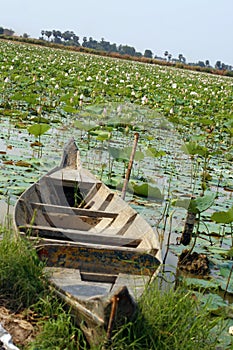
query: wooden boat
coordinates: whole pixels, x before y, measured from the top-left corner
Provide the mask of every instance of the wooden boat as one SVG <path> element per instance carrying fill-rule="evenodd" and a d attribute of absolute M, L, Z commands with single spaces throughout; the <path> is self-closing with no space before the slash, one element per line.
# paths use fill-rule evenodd
<path fill-rule="evenodd" d="M 40 258 L 45 261 L 50 273 L 50 282 L 59 296 L 72 307 L 77 322 L 81 327 L 90 343 L 98 344 L 102 336 L 110 337 L 113 329 L 134 315 L 136 310 L 136 301 L 143 292 L 147 284 L 151 282 L 156 276 L 161 263 L 160 254 L 160 246 L 155 233 L 150 225 L 122 199 L 81 166 L 79 152 L 73 139 L 65 146 L 61 164 L 45 175 L 22 194 L 15 205 L 14 221 L 18 231 L 31 239 L 38 239 L 37 251 Z"/>

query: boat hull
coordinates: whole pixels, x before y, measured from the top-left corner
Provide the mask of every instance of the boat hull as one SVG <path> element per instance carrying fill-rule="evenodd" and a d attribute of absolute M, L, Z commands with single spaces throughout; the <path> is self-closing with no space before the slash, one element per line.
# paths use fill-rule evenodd
<path fill-rule="evenodd" d="M 51 287 L 71 308 L 76 321 L 81 327 L 90 343 L 97 345 L 102 337 L 110 338 L 113 329 L 135 315 L 137 301 L 147 286 L 157 275 L 161 262 L 159 241 L 150 225 L 133 209 L 123 200 L 96 178 L 87 170 L 82 168 L 78 149 L 73 139 L 65 147 L 60 166 L 53 169 L 23 193 L 16 203 L 14 214 L 15 225 L 21 235 L 35 242 L 36 247 L 39 258 L 45 263 Z"/>

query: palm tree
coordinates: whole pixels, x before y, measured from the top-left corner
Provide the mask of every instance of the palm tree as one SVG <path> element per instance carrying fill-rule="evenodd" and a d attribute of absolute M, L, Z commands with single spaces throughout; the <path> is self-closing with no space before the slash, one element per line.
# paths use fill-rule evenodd
<path fill-rule="evenodd" d="M 57 30 L 53 30 L 52 34 L 53 34 L 55 44 L 56 43 L 61 43 L 61 38 L 62 36 L 61 31 Z"/>
<path fill-rule="evenodd" d="M 184 54 L 179 54 L 179 56 L 178 57 L 180 62 L 186 63 L 186 58 L 182 55 Z"/>
<path fill-rule="evenodd" d="M 182 62 L 183 56 L 182 54 L 179 54 L 178 58 L 180 62 Z"/>
<path fill-rule="evenodd" d="M 79 40 L 79 36 L 78 36 L 74 34 L 73 37 L 73 41 L 76 46 L 80 46 Z"/>
<path fill-rule="evenodd" d="M 222 64 L 220 60 L 218 60 L 215 65 L 215 68 L 218 69 L 222 69 Z"/>
<path fill-rule="evenodd" d="M 73 32 L 68 31 L 64 31 L 66 32 L 62 33 L 62 38 L 66 41 L 70 41 L 71 40 L 73 36 Z"/>
<path fill-rule="evenodd" d="M 85 47 L 86 47 L 87 39 L 86 35 L 84 38 L 83 36 L 83 41 L 82 46 Z"/>
<path fill-rule="evenodd" d="M 51 38 L 52 32 L 53 31 L 45 31 L 44 35 L 45 34 L 48 38 L 49 41 L 50 36 Z"/>

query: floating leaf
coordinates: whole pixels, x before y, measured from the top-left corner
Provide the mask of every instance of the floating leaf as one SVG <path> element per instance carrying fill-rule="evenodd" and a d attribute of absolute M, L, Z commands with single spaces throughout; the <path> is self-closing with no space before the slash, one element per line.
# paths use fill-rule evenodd
<path fill-rule="evenodd" d="M 103 107 L 96 105 L 92 105 L 94 106 L 90 106 L 86 107 L 85 111 L 91 114 L 95 114 L 99 115 L 103 113 L 103 109 L 104 109 Z"/>
<path fill-rule="evenodd" d="M 46 118 L 41 116 L 33 116 L 30 120 L 34 122 L 41 123 L 47 123 L 47 124 L 49 123 L 49 119 Z"/>
<path fill-rule="evenodd" d="M 14 163 L 14 161 L 12 160 L 7 160 L 2 162 L 4 163 L 2 164 L 9 165 L 13 165 Z"/>
<path fill-rule="evenodd" d="M 219 310 L 219 308 L 224 308 L 228 305 L 226 301 L 224 301 L 222 297 L 219 295 L 212 293 L 205 294 L 201 293 L 198 293 L 197 295 L 199 300 L 201 300 L 202 304 L 206 305 L 207 309 L 208 310 L 214 312 L 215 310 Z"/>
<path fill-rule="evenodd" d="M 103 129 L 98 130 L 98 129 L 96 130 L 92 130 L 88 133 L 91 133 L 89 134 L 95 136 L 96 140 L 102 141 L 107 140 L 111 137 L 111 133 L 109 131 L 101 130 Z"/>
<path fill-rule="evenodd" d="M 190 287 L 198 288 L 209 289 L 214 289 L 219 288 L 220 284 L 220 282 L 215 279 L 208 280 L 195 278 L 185 278 L 185 285 L 189 286 Z"/>
<path fill-rule="evenodd" d="M 207 249 L 209 251 L 213 254 L 217 254 L 227 257 L 229 252 L 229 249 L 227 249 L 219 247 L 208 246 Z"/>
<path fill-rule="evenodd" d="M 67 105 L 63 107 L 63 110 L 67 113 L 75 114 L 79 112 L 77 109 L 69 105 Z"/>
<path fill-rule="evenodd" d="M 230 276 L 230 270 L 228 270 L 228 274 L 227 275 L 227 271 L 225 271 L 220 274 L 224 273 L 224 279 L 223 279 L 220 281 L 222 290 L 227 291 L 229 293 L 233 294 L 233 280 L 231 276 L 231 278 L 228 282 L 228 280 Z"/>
<path fill-rule="evenodd" d="M 23 122 L 18 122 L 15 124 L 15 128 L 21 129 L 25 129 L 27 126 L 27 124 Z"/>
<path fill-rule="evenodd" d="M 81 121 L 77 120 L 75 121 L 74 122 L 74 126 L 80 130 L 87 131 L 88 131 L 93 127 L 89 125 L 91 124 L 83 123 Z"/>
<path fill-rule="evenodd" d="M 41 142 L 37 141 L 34 142 L 29 145 L 32 147 L 42 147 L 43 145 Z"/>
<path fill-rule="evenodd" d="M 110 138 L 111 134 L 108 132 L 103 131 L 99 131 L 96 137 L 96 140 L 103 141 L 108 140 Z"/>
<path fill-rule="evenodd" d="M 20 160 L 16 162 L 15 163 L 16 166 L 27 167 L 31 167 L 31 164 L 28 162 L 21 160 Z"/>
<path fill-rule="evenodd" d="M 153 157 L 155 158 L 165 156 L 167 153 L 165 151 L 161 150 L 157 150 L 156 148 L 150 147 L 148 149 L 147 147 L 146 154 L 148 156 Z"/>

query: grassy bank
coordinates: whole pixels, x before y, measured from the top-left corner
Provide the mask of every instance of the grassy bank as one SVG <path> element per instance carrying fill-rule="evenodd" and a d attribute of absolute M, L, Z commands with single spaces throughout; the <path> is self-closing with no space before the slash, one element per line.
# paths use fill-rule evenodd
<path fill-rule="evenodd" d="M 89 349 L 81 331 L 72 323 L 72 315 L 49 289 L 44 273 L 44 266 L 38 259 L 34 248 L 29 242 L 16 235 L 13 231 L 2 227 L 1 232 L 3 237 L 0 243 L 0 306 L 6 306 L 11 310 L 12 314 L 21 313 L 27 321 L 32 323 L 34 330 L 34 337 L 23 343 L 17 344 L 17 339 L 12 333 L 14 344 L 24 350 L 67 349 Z M 139 310 L 138 315 L 134 321 L 127 324 L 114 334 L 109 348 L 116 350 L 137 349 L 186 349 L 213 349 L 217 348 L 221 331 L 221 318 L 212 318 L 207 304 L 202 306 L 192 292 L 183 288 L 160 290 L 160 278 L 156 283 L 147 290 L 139 303 Z M 97 349 L 103 348 L 101 343 Z"/>

